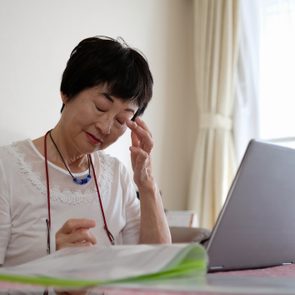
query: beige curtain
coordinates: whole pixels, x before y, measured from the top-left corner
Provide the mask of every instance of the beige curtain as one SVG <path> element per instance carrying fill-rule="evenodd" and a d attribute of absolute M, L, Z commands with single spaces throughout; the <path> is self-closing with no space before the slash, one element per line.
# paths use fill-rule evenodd
<path fill-rule="evenodd" d="M 232 117 L 235 73 L 237 56 L 238 0 L 194 0 L 194 9 L 195 67 L 196 102 L 198 107 L 199 129 L 197 135 L 189 197 L 189 208 L 197 211 L 200 227 L 212 228 L 222 206 L 236 169 L 232 130 Z"/>

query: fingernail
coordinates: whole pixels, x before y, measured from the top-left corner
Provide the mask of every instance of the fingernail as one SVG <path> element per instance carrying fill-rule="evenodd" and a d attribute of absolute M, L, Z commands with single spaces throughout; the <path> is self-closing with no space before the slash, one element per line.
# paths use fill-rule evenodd
<path fill-rule="evenodd" d="M 129 125 L 134 125 L 136 123 L 133 121 L 130 120 L 126 121 Z"/>

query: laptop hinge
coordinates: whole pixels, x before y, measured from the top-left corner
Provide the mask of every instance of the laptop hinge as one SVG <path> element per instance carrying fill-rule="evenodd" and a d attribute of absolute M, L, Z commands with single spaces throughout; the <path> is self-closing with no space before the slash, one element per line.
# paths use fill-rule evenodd
<path fill-rule="evenodd" d="M 224 268 L 224 266 L 210 266 L 210 270 L 220 270 Z"/>

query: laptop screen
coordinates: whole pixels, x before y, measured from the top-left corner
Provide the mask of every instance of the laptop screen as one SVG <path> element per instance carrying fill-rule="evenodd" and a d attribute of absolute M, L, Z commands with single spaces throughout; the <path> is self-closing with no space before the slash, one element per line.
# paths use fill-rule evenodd
<path fill-rule="evenodd" d="M 295 150 L 290 148 L 264 142 L 252 140 L 249 144 L 228 194 L 226 201 L 212 232 L 210 239 L 206 247 L 209 255 L 209 271 L 224 270 L 233 270 L 265 267 L 295 262 L 295 163 Z"/>

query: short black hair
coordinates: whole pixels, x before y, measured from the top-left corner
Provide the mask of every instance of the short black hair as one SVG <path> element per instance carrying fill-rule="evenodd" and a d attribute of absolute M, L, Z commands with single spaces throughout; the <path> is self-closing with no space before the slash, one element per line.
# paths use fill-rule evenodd
<path fill-rule="evenodd" d="M 60 91 L 70 99 L 74 98 L 77 94 L 86 89 L 106 83 L 110 91 L 110 94 L 126 101 L 133 101 L 137 104 L 139 108 L 135 116 L 142 115 L 152 96 L 153 78 L 147 61 L 143 54 L 137 50 L 128 46 L 122 38 L 115 39 L 104 36 L 96 36 L 82 40 L 72 51 L 62 76 Z M 61 110 L 63 110 L 64 104 Z"/>

